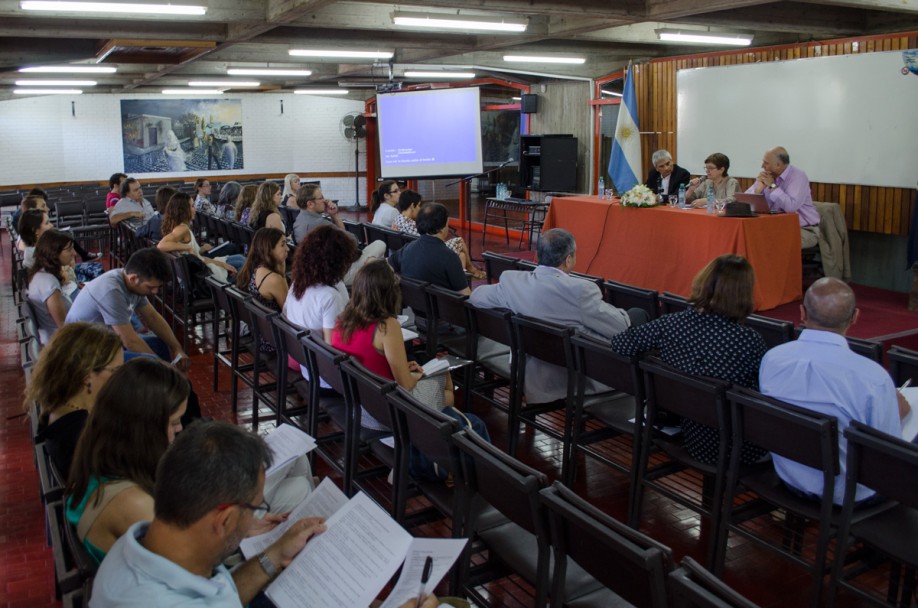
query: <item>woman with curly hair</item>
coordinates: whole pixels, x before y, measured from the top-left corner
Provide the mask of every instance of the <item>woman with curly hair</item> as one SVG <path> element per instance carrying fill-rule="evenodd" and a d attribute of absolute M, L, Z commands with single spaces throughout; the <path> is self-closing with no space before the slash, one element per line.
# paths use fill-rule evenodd
<path fill-rule="evenodd" d="M 265 181 L 258 187 L 248 220 L 248 225 L 255 230 L 266 227 L 274 228 L 286 233 L 285 227 L 278 209 L 282 194 L 280 188 L 275 182 Z"/>
<path fill-rule="evenodd" d="M 123 349 L 119 337 L 106 326 L 83 322 L 74 322 L 62 326 L 42 350 L 25 393 L 27 409 L 37 403 L 40 408 L 38 440 L 46 443 L 52 462 L 65 478 L 69 471 L 76 445 L 88 415 L 102 387 L 116 369 L 123 364 Z"/>
<path fill-rule="evenodd" d="M 99 562 L 132 523 L 152 520 L 154 513 L 153 488 L 157 464 L 169 445 L 181 429 L 190 389 L 189 381 L 173 367 L 151 357 L 139 357 L 126 363 L 113 373 L 100 392 L 77 445 L 66 489 L 66 515 L 90 554 Z"/>
<path fill-rule="evenodd" d="M 275 311 L 281 311 L 286 301 L 288 289 L 285 272 L 288 249 L 285 235 L 282 231 L 272 228 L 261 228 L 255 233 L 245 263 L 235 280 L 238 288 L 252 295 L 257 302 Z M 261 352 L 273 353 L 275 348 L 262 338 L 259 348 Z"/>
<path fill-rule="evenodd" d="M 224 258 L 212 258 L 202 255 L 210 249 L 210 245 L 199 246 L 191 228 L 191 224 L 195 215 L 194 202 L 191 196 L 185 193 L 179 192 L 172 197 L 167 205 L 161 228 L 163 237 L 156 246 L 163 252 L 175 252 L 195 255 L 207 264 L 213 275 L 222 281 L 226 281 L 229 273 L 235 274 L 244 261 L 243 257 L 239 255 L 231 256 Z"/>
<path fill-rule="evenodd" d="M 284 316 L 293 323 L 323 336 L 326 342 L 330 342 L 337 318 L 347 304 L 349 297 L 343 280 L 353 262 L 359 255 L 356 245 L 347 233 L 328 224 L 313 229 L 296 249 L 293 266 L 292 282 L 284 308 Z"/>
<path fill-rule="evenodd" d="M 63 326 L 72 301 L 69 295 L 70 290 L 65 288 L 72 280 L 69 271 L 74 260 L 75 254 L 72 237 L 65 232 L 52 229 L 43 233 L 35 247 L 34 262 L 28 273 L 28 299 L 34 310 L 38 326 L 39 340 L 45 345 L 58 328 Z"/>
<path fill-rule="evenodd" d="M 234 204 L 234 220 L 239 223 L 248 224 L 248 220 L 251 212 L 251 208 L 254 202 L 257 191 L 257 187 L 250 184 L 242 187 Z"/>

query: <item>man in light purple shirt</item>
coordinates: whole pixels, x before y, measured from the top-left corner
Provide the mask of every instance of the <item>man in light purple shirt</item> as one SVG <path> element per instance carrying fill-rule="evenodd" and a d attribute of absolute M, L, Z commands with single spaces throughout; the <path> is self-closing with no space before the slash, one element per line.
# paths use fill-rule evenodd
<path fill-rule="evenodd" d="M 788 152 L 780 146 L 765 152 L 761 165 L 762 169 L 755 182 L 746 192 L 764 195 L 772 211 L 798 214 L 801 230 L 801 244 L 804 249 L 818 245 L 820 218 L 812 200 L 809 180 L 803 171 L 791 165 Z"/>

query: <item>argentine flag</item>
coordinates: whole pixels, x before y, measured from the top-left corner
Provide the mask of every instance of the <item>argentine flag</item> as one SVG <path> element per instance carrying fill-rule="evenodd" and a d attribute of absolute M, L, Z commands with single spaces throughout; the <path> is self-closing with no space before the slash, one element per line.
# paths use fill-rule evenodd
<path fill-rule="evenodd" d="M 630 62 L 626 73 L 623 97 L 620 106 L 614 138 L 608 172 L 618 194 L 622 195 L 636 185 L 640 183 L 639 176 L 641 168 L 641 150 L 636 99 L 632 74 L 632 67 Z"/>

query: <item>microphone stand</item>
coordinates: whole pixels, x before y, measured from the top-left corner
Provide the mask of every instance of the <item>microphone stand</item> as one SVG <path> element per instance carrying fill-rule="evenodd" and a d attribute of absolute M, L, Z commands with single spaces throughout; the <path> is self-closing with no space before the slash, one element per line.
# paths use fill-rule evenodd
<path fill-rule="evenodd" d="M 446 185 L 448 187 L 456 184 L 465 183 L 463 200 L 459 202 L 465 210 L 466 226 L 466 243 L 469 249 L 469 257 L 472 262 L 481 262 L 481 259 L 472 258 L 471 233 L 471 181 L 477 178 L 489 175 L 503 168 L 515 160 L 511 158 L 502 163 L 498 166 L 480 173 L 464 177 L 457 180 Z"/>

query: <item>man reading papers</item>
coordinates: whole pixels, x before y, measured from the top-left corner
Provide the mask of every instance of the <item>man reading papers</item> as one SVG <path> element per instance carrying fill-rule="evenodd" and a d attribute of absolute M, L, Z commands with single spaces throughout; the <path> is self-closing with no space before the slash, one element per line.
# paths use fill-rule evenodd
<path fill-rule="evenodd" d="M 221 562 L 237 548 L 259 512 L 271 508 L 264 500 L 263 488 L 266 468 L 271 465 L 271 453 L 261 438 L 233 425 L 220 422 L 200 422 L 180 433 L 159 464 L 156 477 L 154 521 L 134 524 L 113 546 L 96 575 L 90 606 L 103 608 L 117 606 L 192 606 L 239 607 L 246 604 L 297 556 L 312 536 L 326 529 L 321 518 L 307 518 L 294 522 L 277 541 L 230 573 Z M 422 608 L 436 607 L 436 598 L 429 596 Z M 417 606 L 413 600 L 405 606 Z"/>

